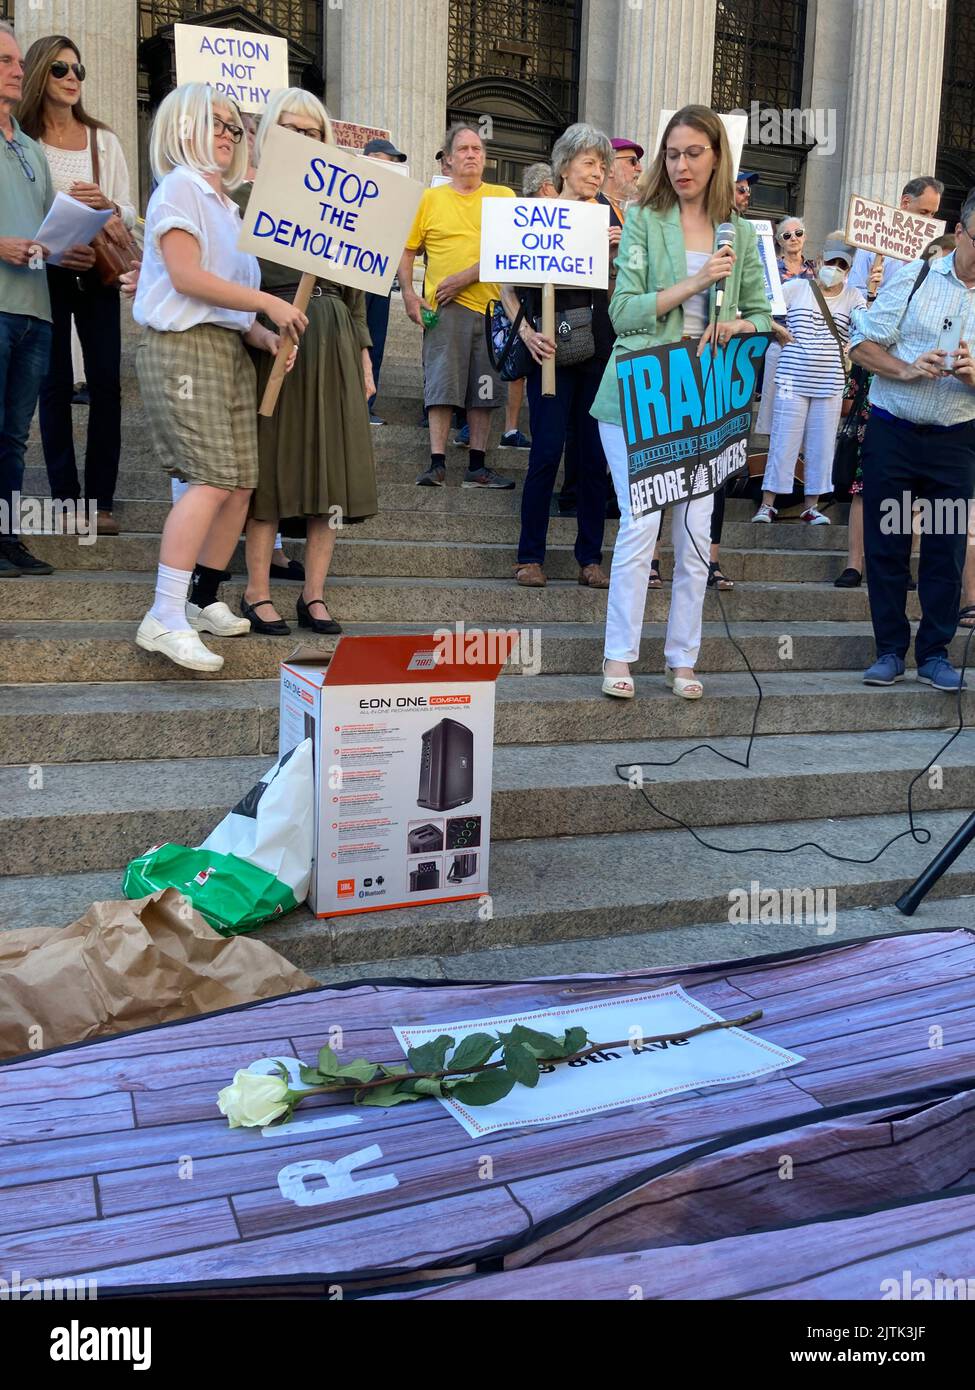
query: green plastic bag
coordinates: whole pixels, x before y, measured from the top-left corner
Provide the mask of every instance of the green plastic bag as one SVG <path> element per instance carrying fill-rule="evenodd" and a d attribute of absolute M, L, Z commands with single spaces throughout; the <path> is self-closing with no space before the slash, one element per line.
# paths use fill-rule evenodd
<path fill-rule="evenodd" d="M 267 871 L 237 856 L 166 843 L 151 849 L 128 864 L 123 881 L 123 893 L 128 899 L 140 898 L 165 888 L 174 887 L 192 901 L 194 907 L 213 928 L 227 936 L 252 930 L 271 918 L 292 910 L 298 905 L 292 890 Z"/>

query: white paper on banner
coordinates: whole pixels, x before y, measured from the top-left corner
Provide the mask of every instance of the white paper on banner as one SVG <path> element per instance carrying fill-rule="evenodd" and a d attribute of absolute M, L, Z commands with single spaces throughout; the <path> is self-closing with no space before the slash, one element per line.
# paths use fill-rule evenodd
<path fill-rule="evenodd" d="M 480 271 L 483 282 L 536 285 L 549 284 L 606 289 L 609 276 L 609 206 L 566 199 L 536 198 L 485 198 L 482 203 Z"/>
<path fill-rule="evenodd" d="M 624 1044 L 578 1064 L 557 1065 L 531 1089 L 517 1083 L 507 1097 L 488 1106 L 467 1107 L 455 1097 L 440 1100 L 472 1137 L 536 1124 L 572 1121 L 611 1109 L 649 1103 L 675 1093 L 746 1082 L 800 1062 L 804 1058 L 740 1028 L 718 1030 L 673 1043 L 645 1045 L 639 1052 Z M 637 1028 L 643 1037 L 682 1033 L 722 1017 L 687 994 L 680 985 L 610 1000 L 555 1007 L 506 1016 L 393 1028 L 404 1051 L 447 1033 L 458 1042 L 472 1033 L 506 1031 L 519 1024 L 560 1037 L 568 1027 L 584 1026 L 591 1043 L 627 1040 Z"/>
<path fill-rule="evenodd" d="M 177 83 L 202 82 L 231 97 L 242 111 L 263 112 L 274 90 L 290 86 L 287 39 L 260 33 L 176 23 L 174 28 Z"/>
<path fill-rule="evenodd" d="M 770 313 L 774 316 L 785 316 L 786 308 L 778 266 L 775 238 L 771 221 L 760 219 L 749 219 L 751 225 L 755 230 L 757 245 L 762 266 Z"/>
<path fill-rule="evenodd" d="M 237 248 L 276 263 L 372 293 L 388 295 L 424 188 L 414 180 L 403 177 L 389 165 L 334 146 L 322 144 L 277 126 L 268 131 L 244 216 Z"/>
<path fill-rule="evenodd" d="M 114 214 L 114 209 L 95 210 L 64 193 L 59 191 L 33 240 L 48 250 L 46 264 L 59 265 L 65 252 L 75 245 L 88 245 Z"/>
<path fill-rule="evenodd" d="M 739 172 L 748 124 L 748 116 L 744 113 L 733 113 L 723 114 L 719 113 L 719 118 L 725 128 L 731 151 L 733 175 Z M 667 124 L 676 113 L 676 109 L 661 111 L 653 151 L 653 156 L 659 150 Z"/>

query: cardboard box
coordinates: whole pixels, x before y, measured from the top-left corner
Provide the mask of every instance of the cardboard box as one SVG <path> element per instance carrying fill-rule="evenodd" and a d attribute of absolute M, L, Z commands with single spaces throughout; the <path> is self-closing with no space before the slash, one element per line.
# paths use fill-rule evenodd
<path fill-rule="evenodd" d="M 319 917 L 479 897 L 488 892 L 495 683 L 504 659 L 455 664 L 441 660 L 441 645 L 434 635 L 342 637 L 331 659 L 312 648 L 299 648 L 281 667 L 279 756 L 309 736 L 314 740 L 316 824 L 315 849 L 309 904 Z"/>

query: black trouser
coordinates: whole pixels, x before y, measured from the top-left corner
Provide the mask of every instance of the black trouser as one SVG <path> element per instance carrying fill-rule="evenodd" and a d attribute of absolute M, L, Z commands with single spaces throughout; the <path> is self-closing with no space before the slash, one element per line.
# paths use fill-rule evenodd
<path fill-rule="evenodd" d="M 906 428 L 873 413 L 867 423 L 862 451 L 864 536 L 866 576 L 878 658 L 892 653 L 904 659 L 910 643 L 910 626 L 906 613 L 912 533 L 910 503 L 914 498 L 948 502 L 969 501 L 975 482 L 975 422 L 947 431 L 922 427 Z M 942 534 L 922 533 L 918 577 L 918 595 L 923 615 L 914 641 L 917 665 L 937 656 L 947 656 L 948 645 L 956 633 L 967 536 L 961 507 L 943 511 L 950 524 L 937 528 Z M 942 514 L 934 507 L 934 521 Z"/>
<path fill-rule="evenodd" d="M 387 334 L 390 308 L 390 296 L 367 293 L 365 297 L 367 326 L 373 345 L 369 348 L 374 383 L 376 390 L 369 402 L 370 412 L 378 394 L 381 370 Z"/>
<path fill-rule="evenodd" d="M 712 545 L 720 545 L 725 513 L 726 491 L 727 484 L 723 484 L 715 490 L 712 511 L 710 536 Z"/>
<path fill-rule="evenodd" d="M 52 314 L 52 340 L 50 366 L 40 391 L 40 426 L 51 495 L 58 499 L 94 499 L 98 510 L 112 510 L 119 463 L 121 403 L 120 394 L 120 360 L 121 346 L 119 289 L 102 286 L 95 274 L 81 276 L 56 266 L 47 268 Z M 73 315 L 83 353 L 90 403 L 88 409 L 84 488 L 79 485 L 72 430 L 73 373 L 71 347 L 71 322 Z"/>

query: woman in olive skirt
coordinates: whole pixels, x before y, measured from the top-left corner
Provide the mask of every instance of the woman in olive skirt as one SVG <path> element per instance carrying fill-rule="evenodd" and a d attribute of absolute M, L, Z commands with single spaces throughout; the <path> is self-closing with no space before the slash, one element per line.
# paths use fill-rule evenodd
<path fill-rule="evenodd" d="M 286 636 L 291 630 L 271 603 L 269 570 L 278 522 L 286 535 L 307 533 L 304 586 L 297 605 L 298 625 L 326 635 L 342 631 L 325 604 L 323 592 L 339 526 L 365 520 L 378 510 L 375 467 L 367 398 L 374 393 L 363 293 L 320 278 L 308 306 L 308 325 L 292 372 L 287 378 L 272 416 L 258 418 L 259 475 L 246 532 L 247 585 L 240 609 L 255 632 Z M 306 90 L 291 88 L 279 91 L 265 110 L 255 143 L 255 164 L 259 164 L 267 131 L 276 124 L 316 140 L 333 143 L 331 123 L 322 103 Z M 260 259 L 262 289 L 292 302 L 298 286 L 297 272 Z M 263 353 L 257 362 L 259 400 L 273 365 Z M 245 207 L 250 187 L 239 190 L 238 202 Z"/>

